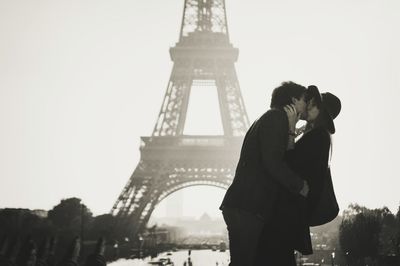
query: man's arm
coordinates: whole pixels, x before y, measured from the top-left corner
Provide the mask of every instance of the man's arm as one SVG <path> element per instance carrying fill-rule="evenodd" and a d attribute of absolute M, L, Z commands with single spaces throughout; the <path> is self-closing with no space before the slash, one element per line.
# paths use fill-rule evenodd
<path fill-rule="evenodd" d="M 284 154 L 286 150 L 288 141 L 288 123 L 285 112 L 277 110 L 275 111 L 271 111 L 264 116 L 260 124 L 259 136 L 261 147 L 261 154 L 263 165 L 272 178 L 282 185 L 294 194 L 298 194 L 303 190 L 304 180 L 302 179 L 290 169 L 284 160 Z"/>

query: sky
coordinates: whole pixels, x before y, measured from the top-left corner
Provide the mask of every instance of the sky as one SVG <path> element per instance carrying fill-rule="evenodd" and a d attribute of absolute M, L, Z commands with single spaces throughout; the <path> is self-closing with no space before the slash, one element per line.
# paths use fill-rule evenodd
<path fill-rule="evenodd" d="M 47 0 L 0 0 L 0 207 L 51 209 L 63 198 L 78 197 L 96 214 L 108 213 L 139 161 L 140 136 L 151 136 L 163 98 L 172 66 L 168 51 L 178 40 L 184 0 L 148 0 L 144 1 L 112 0 L 73 0 L 69 1 Z M 279 1 L 255 0 L 241 1 L 225 0 L 231 41 L 240 51 L 236 67 L 243 97 L 250 120 L 254 120 L 268 109 L 271 91 L 283 81 L 291 80 L 304 85 L 317 85 L 321 91 L 330 91 L 342 100 L 342 111 L 335 121 L 337 130 L 333 137 L 332 176 L 338 201 L 342 210 L 353 202 L 372 208 L 388 206 L 394 213 L 400 204 L 399 157 L 399 112 L 398 102 L 400 95 L 400 2 L 396 0 Z M 216 217 L 224 191 L 214 187 L 201 186 L 188 188 L 173 194 L 158 205 L 154 215 L 161 216 L 166 215 L 168 202 L 182 199 L 182 216 L 200 216 L 204 211 Z M 214 91 L 194 91 L 190 102 L 186 134 L 221 132 L 218 118 L 208 123 L 207 118 L 218 117 Z"/>

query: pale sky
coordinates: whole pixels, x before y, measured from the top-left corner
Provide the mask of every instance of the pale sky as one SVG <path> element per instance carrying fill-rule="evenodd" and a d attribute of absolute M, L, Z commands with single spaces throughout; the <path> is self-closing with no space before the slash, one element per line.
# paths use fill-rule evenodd
<path fill-rule="evenodd" d="M 108 212 L 138 163 L 140 136 L 151 135 L 163 98 L 172 66 L 168 51 L 178 40 L 183 4 L 183 0 L 75 0 L 71 1 L 41 0 L 0 0 L 0 207 L 18 207 L 50 209 L 63 198 L 79 196 L 96 215 Z M 341 98 L 343 109 L 336 121 L 337 132 L 334 136 L 332 166 L 332 174 L 338 200 L 342 209 L 355 202 L 371 208 L 387 206 L 394 212 L 400 204 L 399 158 L 399 112 L 398 102 L 400 95 L 400 2 L 396 0 L 360 0 L 312 1 L 226 0 L 231 41 L 240 51 L 236 67 L 243 97 L 251 122 L 268 109 L 271 91 L 283 81 L 290 80 L 306 85 L 315 84 L 323 91 L 330 91 Z M 224 190 L 202 186 L 183 190 L 183 215 L 199 216 L 205 211 L 215 216 Z M 198 92 L 190 100 L 191 104 L 187 132 L 207 133 L 220 131 L 218 120 L 208 123 L 206 117 L 218 117 L 210 106 L 204 114 L 203 104 L 217 102 L 211 99 L 215 92 Z M 161 206 L 155 212 L 162 217 L 165 206 Z"/>

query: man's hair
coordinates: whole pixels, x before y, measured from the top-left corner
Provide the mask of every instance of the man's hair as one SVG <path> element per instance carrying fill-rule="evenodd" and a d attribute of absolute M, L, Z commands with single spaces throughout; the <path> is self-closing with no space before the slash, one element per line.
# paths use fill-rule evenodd
<path fill-rule="evenodd" d="M 297 98 L 295 99 L 300 99 L 302 95 L 304 95 L 306 91 L 306 87 L 303 86 L 298 84 L 291 81 L 287 81 L 289 82 L 283 82 L 279 87 L 275 88 L 272 94 L 271 102 L 270 107 L 273 108 L 282 108 L 286 105 L 288 105 L 292 104 L 292 97 Z"/>

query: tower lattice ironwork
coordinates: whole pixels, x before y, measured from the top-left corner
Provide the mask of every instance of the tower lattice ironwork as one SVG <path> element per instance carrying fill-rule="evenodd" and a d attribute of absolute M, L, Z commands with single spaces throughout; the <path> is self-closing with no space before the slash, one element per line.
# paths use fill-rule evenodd
<path fill-rule="evenodd" d="M 144 229 L 156 205 L 171 193 L 183 188 L 196 185 L 209 185 L 226 189 L 232 181 L 243 137 L 249 126 L 249 122 L 241 94 L 234 64 L 238 57 L 238 49 L 233 47 L 230 41 L 224 0 L 185 0 L 179 40 L 174 47 L 170 48 L 170 56 L 174 63 L 160 112 L 151 137 L 141 137 L 141 144 L 140 148 L 141 156 L 140 161 L 112 208 L 111 213 L 119 217 L 120 225 L 127 229 L 127 233 L 134 236 Z M 193 86 L 202 87 L 212 86 L 217 90 L 223 131 L 223 135 L 207 136 L 191 136 L 183 134 L 191 89 Z M 207 108 L 206 101 L 203 108 Z"/>

